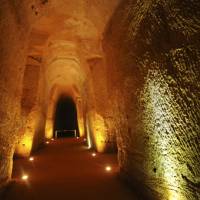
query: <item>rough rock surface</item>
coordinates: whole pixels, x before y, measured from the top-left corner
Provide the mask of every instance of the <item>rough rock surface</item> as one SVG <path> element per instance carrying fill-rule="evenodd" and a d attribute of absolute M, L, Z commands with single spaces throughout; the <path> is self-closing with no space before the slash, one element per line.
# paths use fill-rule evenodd
<path fill-rule="evenodd" d="M 97 81 L 93 76 L 94 75 L 90 66 L 91 60 L 101 60 L 102 54 L 101 43 L 103 31 L 108 21 L 119 1 L 113 0 L 108 1 L 96 0 L 63 0 L 59 1 L 55 0 L 32 0 L 28 1 L 24 0 L 2 0 L 0 8 L 0 104 L 0 184 L 4 184 L 10 179 L 12 171 L 12 163 L 13 155 L 22 156 L 29 156 L 31 152 L 44 142 L 45 137 L 50 138 L 52 137 L 55 109 L 59 98 L 63 95 L 72 97 L 77 106 L 80 133 L 84 135 L 84 128 L 91 132 L 87 134 L 91 146 L 103 150 L 99 145 L 105 146 L 106 137 L 107 133 L 105 127 L 101 127 L 101 125 L 105 126 L 104 114 L 104 110 L 100 103 L 104 100 L 106 94 L 101 85 L 101 79 L 105 80 L 100 64 L 97 70 L 101 74 Z M 100 143 L 96 142 L 95 138 L 101 138 Z M 102 138 L 100 128 L 105 131 Z M 93 122 L 98 121 L 102 119 L 100 124 Z M 97 134 L 94 138 L 95 131 Z"/>
<path fill-rule="evenodd" d="M 117 130 L 117 138 L 119 154 L 119 161 L 122 173 L 134 183 L 145 186 L 148 194 L 154 192 L 158 199 L 200 199 L 200 194 L 199 187 L 200 181 L 199 158 L 200 142 L 200 128 L 199 124 L 200 118 L 200 61 L 200 39 L 200 1 L 177 0 L 171 1 L 130 1 L 123 1 L 113 16 L 105 34 L 104 47 L 108 61 L 109 93 L 112 98 L 113 120 L 112 126 Z"/>
<path fill-rule="evenodd" d="M 74 101 L 77 107 L 80 136 L 87 135 L 88 145 L 101 152 L 118 150 L 119 164 L 122 176 L 132 182 L 146 189 L 146 193 L 153 199 L 178 199 L 191 200 L 200 198 L 199 186 L 200 182 L 199 162 L 200 136 L 200 67 L 200 0 L 139 0 L 42 0 L 1 0 L 0 9 L 0 172 L 0 186 L 11 179 L 13 155 L 26 156 L 43 144 L 45 138 L 51 138 L 53 134 L 53 126 L 55 115 L 55 109 L 59 99 L 63 96 L 70 96 Z"/>

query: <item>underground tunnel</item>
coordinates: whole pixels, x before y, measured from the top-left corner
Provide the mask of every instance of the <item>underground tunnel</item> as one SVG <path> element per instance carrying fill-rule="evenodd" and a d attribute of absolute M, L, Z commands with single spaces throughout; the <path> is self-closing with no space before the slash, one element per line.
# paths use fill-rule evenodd
<path fill-rule="evenodd" d="M 0 199 L 10 200 L 37 199 L 63 199 L 68 195 L 69 199 L 100 199 L 131 200 L 135 199 L 154 200 L 200 200 L 199 186 L 200 182 L 200 91 L 200 0 L 194 0 L 89 0 L 1 0 L 0 9 Z M 67 134 L 58 134 L 59 140 L 55 136 L 55 130 L 66 130 L 72 129 L 77 131 L 79 137 L 62 137 Z"/>
<path fill-rule="evenodd" d="M 78 126 L 77 119 L 77 115 L 76 106 L 73 101 L 70 97 L 61 97 L 58 101 L 56 108 L 54 123 L 54 137 L 58 138 L 61 137 L 79 137 Z"/>

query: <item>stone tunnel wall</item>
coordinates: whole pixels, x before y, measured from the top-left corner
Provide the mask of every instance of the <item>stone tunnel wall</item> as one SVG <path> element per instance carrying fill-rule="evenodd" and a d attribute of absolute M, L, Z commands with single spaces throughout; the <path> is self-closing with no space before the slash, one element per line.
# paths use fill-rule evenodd
<path fill-rule="evenodd" d="M 93 93 L 95 105 L 95 115 L 93 119 L 90 121 L 93 121 L 93 129 L 97 150 L 100 152 L 112 152 L 116 150 L 116 146 L 115 133 L 110 129 L 109 124 L 110 124 L 109 119 L 109 112 L 108 107 L 109 96 L 107 90 L 106 68 L 104 56 L 98 58 L 94 58 L 88 61 L 89 66 L 91 73 L 92 84 L 94 95 Z"/>
<path fill-rule="evenodd" d="M 116 132 L 119 155 L 119 162 L 122 174 L 150 189 L 150 194 L 153 190 L 160 199 L 199 199 L 199 170 L 198 166 L 199 160 L 199 93 L 199 31 L 200 27 L 199 0 L 170 0 L 172 1 L 156 0 L 144 1 L 124 0 L 116 11 L 107 28 L 104 41 L 104 46 L 107 57 L 107 69 L 104 69 L 104 64 L 92 64 L 94 77 L 88 77 L 88 88 L 83 91 L 86 95 L 83 103 L 88 105 L 88 109 L 84 108 L 85 128 L 96 133 L 103 127 L 105 132 L 110 133 L 113 141 Z M 25 118 L 20 113 L 20 104 L 22 96 L 22 86 L 25 64 L 27 56 L 28 38 L 30 27 L 34 20 L 38 19 L 44 14 L 39 11 L 45 7 L 48 11 L 48 3 L 42 4 L 40 0 L 20 1 L 8 1 L 2 0 L 0 7 L 0 45 L 1 49 L 0 66 L 0 95 L 0 183 L 7 181 L 11 175 L 12 167 L 12 158 L 16 141 L 23 132 Z M 86 10 L 94 25 L 99 26 L 96 30 L 102 30 L 110 13 L 109 9 L 113 1 L 104 1 L 94 0 L 92 12 L 88 12 L 88 9 L 81 9 L 82 13 Z M 39 87 L 36 110 L 29 117 L 39 119 L 34 124 L 36 132 L 42 132 L 44 121 L 45 110 L 41 109 L 43 104 L 42 95 L 44 84 L 40 76 Z M 66 8 L 71 11 L 71 4 L 73 8 L 77 7 L 73 2 L 67 1 L 51 1 L 50 7 L 55 8 L 50 11 L 61 10 L 60 15 L 66 12 Z M 88 33 L 88 28 L 78 31 L 82 38 L 81 43 L 88 43 L 88 38 L 82 33 Z M 95 16 L 96 10 L 103 14 L 101 19 L 95 24 Z M 87 55 L 86 60 L 96 57 L 98 62 L 99 56 L 91 49 L 95 55 Z M 36 135 L 35 142 L 42 141 L 43 134 Z M 103 85 L 108 85 L 108 92 L 101 84 L 101 80 Z M 101 5 L 99 10 L 95 5 Z M 83 0 L 80 5 L 85 5 Z M 106 97 L 107 102 L 102 101 Z M 100 117 L 93 113 L 99 113 Z M 40 45 L 41 49 L 46 47 Z M 85 103 L 89 96 L 89 101 Z"/>
<path fill-rule="evenodd" d="M 23 78 L 23 74 L 26 58 L 25 56 L 27 40 L 27 32 L 29 27 L 21 21 L 21 17 L 18 12 L 14 11 L 14 9 L 8 1 L 2 1 L 0 8 L 0 18 L 1 22 L 0 25 L 0 61 L 0 95 L 1 93 L 0 102 L 0 185 L 5 182 L 10 178 L 12 171 L 12 157 L 14 150 L 15 143 L 20 133 L 20 130 L 23 126 L 24 119 L 20 115 L 20 111 L 21 87 Z M 14 34 L 8 34 L 10 33 L 16 33 Z"/>
<path fill-rule="evenodd" d="M 108 71 L 107 69 L 109 93 L 111 101 L 111 109 L 110 114 L 113 119 L 112 126 L 117 134 L 117 138 L 119 157 L 119 163 L 122 176 L 129 180 L 136 187 L 142 186 L 146 189 L 142 193 L 153 199 L 177 199 L 192 200 L 200 198 L 199 183 L 200 185 L 200 172 L 199 168 L 200 158 L 200 145 L 199 141 L 200 137 L 200 128 L 199 124 L 200 118 L 200 45 L 200 1 L 179 0 L 167 1 L 162 0 L 152 1 L 143 1 L 125 0 L 120 5 L 111 19 L 104 36 L 104 48 L 107 58 Z"/>
<path fill-rule="evenodd" d="M 27 156 L 30 154 L 30 150 L 38 146 L 44 139 L 45 110 L 48 102 L 44 102 L 46 86 L 44 80 L 45 68 L 44 64 L 47 40 L 51 40 L 51 36 L 55 36 L 56 40 L 63 39 L 67 41 L 72 41 L 79 44 L 78 47 L 82 49 L 80 53 L 85 61 L 99 55 L 95 45 L 96 41 L 100 42 L 103 29 L 108 19 L 118 3 L 118 0 L 105 1 L 97 0 L 86 1 L 82 0 L 77 1 L 65 0 L 58 1 L 56 0 L 47 1 L 37 0 L 2 0 L 0 7 L 0 88 L 0 149 L 0 184 L 5 182 L 10 179 L 12 170 L 12 161 L 14 152 Z M 95 98 L 86 95 L 83 101 L 85 105 L 88 98 L 92 99 L 88 110 L 84 107 L 84 121 L 91 121 L 91 125 L 90 129 L 94 128 L 95 130 L 105 125 L 103 118 L 103 114 L 99 119 L 94 113 L 101 107 L 99 102 L 103 102 L 101 98 L 96 97 L 98 109 L 95 104 Z M 23 148 L 26 146 L 32 147 L 24 154 Z M 22 147 L 22 151 L 15 150 L 16 145 Z M 84 88 L 81 93 L 87 93 L 88 88 Z M 88 79 L 92 86 L 92 79 L 91 75 Z M 25 71 L 26 65 L 32 66 Z M 97 119 L 97 126 L 92 122 Z M 97 90 L 102 90 L 99 84 Z M 64 30 L 63 35 L 58 35 Z M 77 80 L 77 84 L 80 84 L 80 80 Z M 81 69 L 86 67 L 81 65 Z M 100 92 L 98 97 L 102 97 Z M 29 145 L 24 146 L 25 142 Z M 93 131 L 95 135 L 98 132 Z M 37 63 L 31 63 L 36 61 Z M 27 139 L 25 138 L 30 135 Z"/>
<path fill-rule="evenodd" d="M 17 143 L 15 151 L 15 155 L 18 156 L 29 156 L 31 152 L 35 149 L 41 144 L 43 140 L 42 137 L 44 137 L 44 124 L 45 112 L 44 107 L 45 109 L 44 98 L 44 75 L 43 70 L 42 70 L 40 65 L 33 64 L 27 63 L 26 66 L 23 79 L 23 86 L 21 102 L 21 117 L 25 119 L 21 133 L 17 141 Z"/>
<path fill-rule="evenodd" d="M 29 4 L 33 4 L 34 0 L 30 0 L 28 4 L 24 1 L 7 1 L 2 0 L 0 7 L 0 78 L 0 95 L 1 93 L 0 102 L 0 187 L 7 182 L 11 178 L 12 170 L 13 155 L 17 144 L 23 136 L 27 120 L 26 115 L 29 109 L 25 102 L 26 90 L 23 90 L 24 76 L 26 76 L 25 67 L 27 63 L 27 51 L 28 53 L 31 26 L 33 22 L 37 17 L 31 10 L 31 6 Z M 37 95 L 33 93 L 38 91 L 32 91 L 32 97 L 37 96 L 36 101 L 38 103 L 42 101 Z M 38 124 L 37 124 L 34 131 L 38 132 L 40 128 Z M 40 112 L 37 119 L 39 119 L 43 114 L 42 118 L 44 117 L 44 113 Z M 42 87 L 38 86 L 41 90 L 38 94 L 42 92 Z M 35 104 L 31 100 L 30 105 Z M 42 79 L 38 82 L 42 82 Z"/>

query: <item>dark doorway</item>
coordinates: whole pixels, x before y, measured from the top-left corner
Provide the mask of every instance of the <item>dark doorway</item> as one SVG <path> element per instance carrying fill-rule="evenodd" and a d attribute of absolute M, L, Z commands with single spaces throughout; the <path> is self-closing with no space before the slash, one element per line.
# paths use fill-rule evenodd
<path fill-rule="evenodd" d="M 72 98 L 68 97 L 61 97 L 58 101 L 56 109 L 54 127 L 54 137 L 72 137 L 79 136 L 78 126 L 77 117 L 77 113 L 76 106 Z"/>

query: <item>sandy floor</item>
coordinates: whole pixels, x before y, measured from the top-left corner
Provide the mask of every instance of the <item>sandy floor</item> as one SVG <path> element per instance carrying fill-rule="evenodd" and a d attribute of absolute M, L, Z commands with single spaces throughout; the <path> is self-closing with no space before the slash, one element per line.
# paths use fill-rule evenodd
<path fill-rule="evenodd" d="M 118 171 L 116 155 L 110 154 L 99 154 L 95 157 L 92 157 L 92 152 L 88 150 L 83 140 L 74 138 L 75 139 L 61 139 L 52 141 L 38 152 L 33 155 L 35 161 L 31 162 L 27 159 L 18 159 L 14 161 L 13 177 L 16 181 L 7 190 L 2 199 L 9 200 L 80 200 L 137 200 L 130 188 L 125 185 L 118 179 L 117 174 Z M 29 177 L 27 181 L 22 181 L 21 177 L 23 173 L 27 174 Z M 112 166 L 112 171 L 106 172 L 104 167 L 108 165 Z"/>

